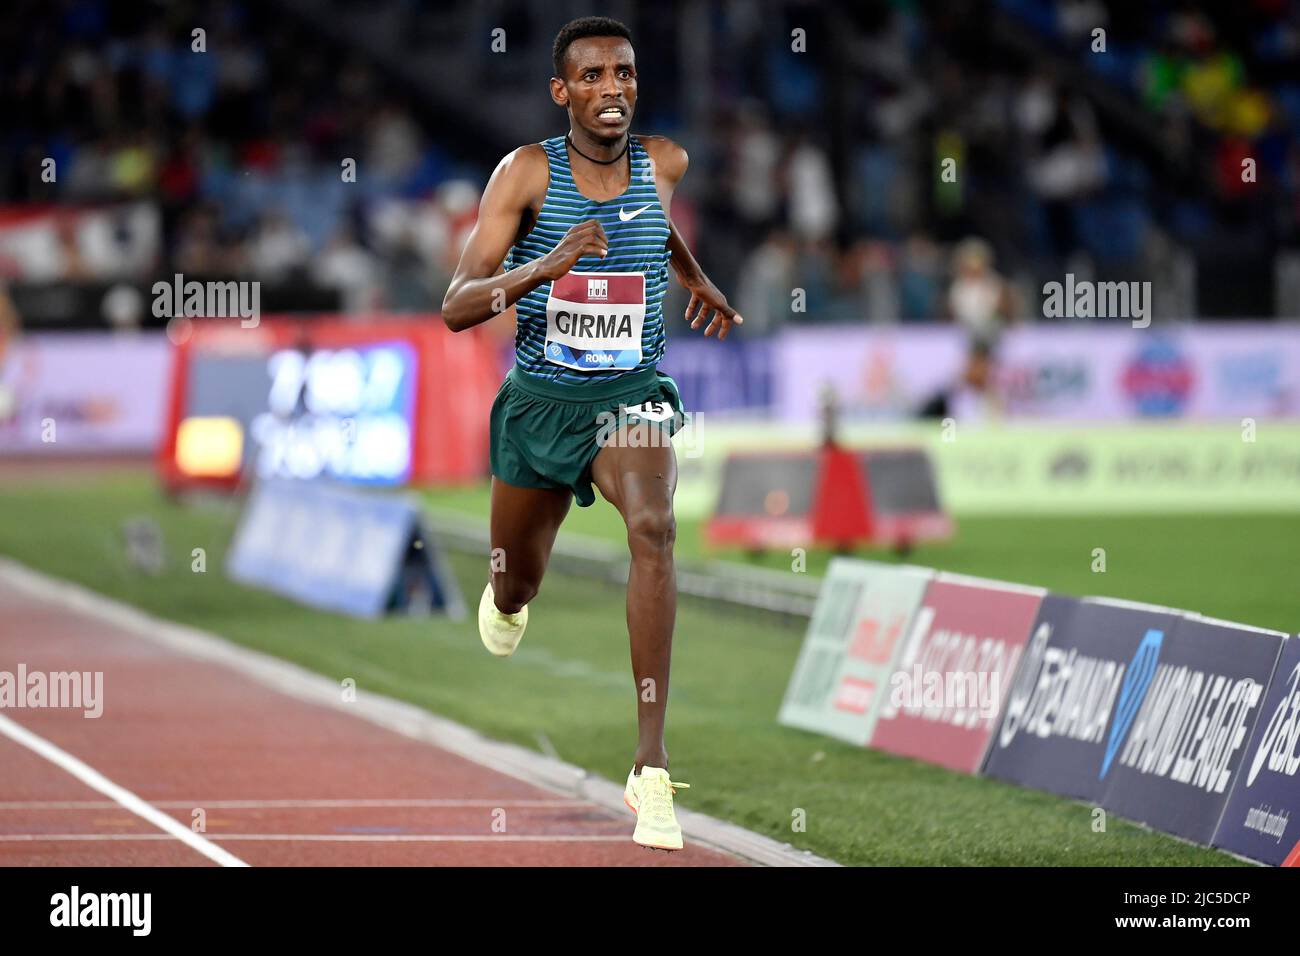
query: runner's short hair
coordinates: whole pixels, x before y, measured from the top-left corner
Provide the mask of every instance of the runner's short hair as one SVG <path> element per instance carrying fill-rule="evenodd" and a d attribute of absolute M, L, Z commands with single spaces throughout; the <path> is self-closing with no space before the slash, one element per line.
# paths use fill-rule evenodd
<path fill-rule="evenodd" d="M 553 45 L 553 66 L 555 77 L 562 77 L 565 58 L 568 48 L 575 40 L 591 37 L 620 37 L 631 42 L 631 32 L 625 24 L 613 18 L 601 16 L 587 16 L 570 21 L 558 32 Z"/>

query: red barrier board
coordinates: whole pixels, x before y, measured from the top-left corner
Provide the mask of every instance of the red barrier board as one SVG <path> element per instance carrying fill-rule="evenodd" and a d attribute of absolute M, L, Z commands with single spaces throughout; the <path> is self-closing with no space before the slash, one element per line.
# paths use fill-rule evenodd
<path fill-rule="evenodd" d="M 872 747 L 971 773 L 978 772 L 1045 591 L 955 575 L 939 575 L 928 586 L 890 680 L 886 700 L 868 745 Z"/>

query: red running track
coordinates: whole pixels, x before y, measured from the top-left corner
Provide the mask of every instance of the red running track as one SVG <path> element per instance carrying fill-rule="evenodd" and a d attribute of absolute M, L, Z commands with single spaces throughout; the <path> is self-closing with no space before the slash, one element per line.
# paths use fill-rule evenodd
<path fill-rule="evenodd" d="M 199 810 L 205 829 L 198 837 L 252 866 L 620 866 L 742 865 L 741 859 L 689 843 L 677 854 L 646 850 L 631 842 L 634 817 L 520 780 L 334 708 L 319 706 L 281 693 L 223 665 L 190 657 L 89 614 L 31 594 L 0 578 L 0 672 L 103 672 L 104 709 L 97 720 L 72 709 L 3 708 L 0 715 L 80 761 L 189 830 Z M 216 865 L 210 857 L 83 782 L 50 759 L 0 732 L 0 866 Z"/>

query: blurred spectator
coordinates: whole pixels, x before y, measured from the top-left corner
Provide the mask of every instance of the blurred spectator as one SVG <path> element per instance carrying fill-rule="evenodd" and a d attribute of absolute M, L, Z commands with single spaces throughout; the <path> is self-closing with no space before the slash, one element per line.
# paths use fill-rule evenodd
<path fill-rule="evenodd" d="M 1097 140 L 1095 119 L 1088 103 L 1059 90 L 1056 95 L 1046 124 L 1038 140 L 1038 154 L 1030 169 L 1031 184 L 1044 202 L 1053 254 L 1060 259 L 1066 258 L 1079 244 L 1074 224 L 1074 203 L 1102 185 L 1105 175 L 1104 157 Z"/>
<path fill-rule="evenodd" d="M 257 231 L 248 244 L 248 270 L 258 278 L 270 281 L 283 281 L 295 273 L 306 268 L 311 250 L 310 241 L 304 232 L 279 209 L 264 214 Z"/>
<path fill-rule="evenodd" d="M 780 142 L 768 123 L 759 104 L 749 101 L 741 106 L 732 140 L 732 168 L 728 178 L 733 204 L 744 228 L 766 229 L 772 224 L 778 211 L 779 195 L 774 187 L 780 158 Z"/>
<path fill-rule="evenodd" d="M 57 233 L 59 269 L 58 278 L 64 281 L 83 281 L 91 277 L 91 273 L 86 263 L 80 247 L 76 222 L 70 217 L 61 217 L 57 222 L 56 228 Z"/>
<path fill-rule="evenodd" d="M 370 123 L 365 159 L 366 171 L 389 181 L 398 181 L 412 173 L 421 158 L 420 137 L 419 131 L 409 116 L 392 103 L 386 103 Z"/>
<path fill-rule="evenodd" d="M 829 292 L 830 297 L 821 318 L 836 321 L 849 321 L 862 322 L 867 320 L 865 293 L 867 278 L 866 266 L 867 252 L 865 243 L 860 243 L 837 253 L 832 249 L 826 249 L 833 278 Z"/>
<path fill-rule="evenodd" d="M 1057 15 L 1062 31 L 1067 38 L 1077 42 L 1086 38 L 1090 39 L 1092 31 L 1097 28 L 1104 28 L 1108 26 L 1109 16 L 1106 7 L 1100 0 L 1060 0 L 1057 4 Z"/>
<path fill-rule="evenodd" d="M 378 304 L 378 288 L 381 276 L 380 268 L 374 257 L 357 242 L 353 229 L 346 222 L 341 224 L 312 265 L 312 278 L 321 287 L 337 289 L 341 293 L 345 311 L 355 314 L 374 310 Z"/>
<path fill-rule="evenodd" d="M 1213 48 L 1212 41 L 1207 40 L 1205 49 L 1200 50 L 1196 59 L 1190 63 L 1182 73 L 1181 87 L 1193 111 L 1201 121 L 1214 128 L 1224 128 L 1228 117 L 1228 107 L 1233 95 L 1243 84 L 1243 70 L 1241 62 L 1229 52 Z"/>
<path fill-rule="evenodd" d="M 943 267 L 942 254 L 936 245 L 924 234 L 914 234 L 906 241 L 900 265 L 899 285 L 900 289 L 900 319 L 906 322 L 931 321 L 940 315 L 941 275 Z"/>
<path fill-rule="evenodd" d="M 188 213 L 180 227 L 174 260 L 176 270 L 184 274 L 203 275 L 214 275 L 234 271 L 240 265 L 240 257 L 222 243 L 218 230 L 216 213 L 207 206 L 199 206 Z"/>
<path fill-rule="evenodd" d="M 398 312 L 424 312 L 445 296 L 446 288 L 436 289 L 432 280 L 431 269 L 427 266 L 417 247 L 413 236 L 408 231 L 390 247 L 384 279 L 383 306 L 388 310 Z"/>
<path fill-rule="evenodd" d="M 827 311 L 827 318 L 856 322 L 891 323 L 897 322 L 900 310 L 892 248 L 887 242 L 861 240 L 839 254 L 836 261 L 836 280 L 832 302 Z"/>
<path fill-rule="evenodd" d="M 803 293 L 804 310 L 791 316 L 798 322 L 809 323 L 824 321 L 830 317 L 836 285 L 836 258 L 834 244 L 828 239 L 815 242 L 798 242 L 797 247 L 795 278 L 798 287 Z"/>
<path fill-rule="evenodd" d="M 1015 313 L 1015 297 L 1011 285 L 993 270 L 993 249 L 983 240 L 972 237 L 960 242 L 953 254 L 953 278 L 948 297 L 949 310 L 955 322 L 965 330 L 973 344 L 990 351 L 995 347 L 1005 326 L 1011 321 Z"/>
<path fill-rule="evenodd" d="M 824 152 L 804 137 L 799 137 L 791 148 L 785 166 L 788 203 L 788 217 L 791 228 L 800 239 L 817 242 L 830 238 L 837 224 L 838 203 L 829 162 Z"/>
<path fill-rule="evenodd" d="M 785 230 L 773 229 L 751 253 L 741 268 L 737 283 L 736 308 L 744 316 L 746 329 L 756 330 L 753 334 L 764 334 L 774 330 L 790 316 L 794 290 L 797 247 L 792 236 Z"/>
<path fill-rule="evenodd" d="M 866 319 L 874 323 L 894 324 L 899 320 L 901 308 L 894 249 L 891 244 L 881 241 L 871 241 L 857 244 L 861 267 L 861 298 Z"/>

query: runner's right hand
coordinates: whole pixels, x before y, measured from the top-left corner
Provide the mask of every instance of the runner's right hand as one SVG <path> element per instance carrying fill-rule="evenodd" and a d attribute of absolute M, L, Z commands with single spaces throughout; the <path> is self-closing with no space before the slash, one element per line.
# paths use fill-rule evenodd
<path fill-rule="evenodd" d="M 608 241 L 602 226 L 596 219 L 590 219 L 572 226 L 555 248 L 541 259 L 543 273 L 547 279 L 555 280 L 568 273 L 580 258 L 591 255 L 603 257 L 607 254 Z"/>

